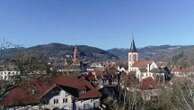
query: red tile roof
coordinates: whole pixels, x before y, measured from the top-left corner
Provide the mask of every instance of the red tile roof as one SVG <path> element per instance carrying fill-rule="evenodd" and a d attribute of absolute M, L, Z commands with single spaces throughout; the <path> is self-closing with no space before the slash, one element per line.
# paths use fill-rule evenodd
<path fill-rule="evenodd" d="M 152 61 L 142 60 L 144 61 L 138 61 L 133 64 L 133 67 L 146 68 L 147 68 L 148 63 L 149 64 L 152 64 L 154 62 Z"/>
<path fill-rule="evenodd" d="M 89 90 L 89 91 L 82 95 L 81 94 L 80 99 L 90 98 L 94 98 L 99 97 L 99 93 L 100 94 L 98 91 L 94 90 L 94 87 L 87 81 L 83 79 L 79 79 L 74 77 L 60 76 L 56 77 L 55 77 L 50 80 L 45 81 L 41 80 L 34 80 L 22 82 L 21 85 L 18 86 L 10 90 L 0 102 L 0 105 L 7 106 L 13 106 L 38 104 L 40 102 L 40 98 L 51 90 L 52 90 L 52 88 L 57 86 L 57 85 L 70 87 L 73 88 L 77 89 L 78 91 L 83 90 Z M 32 93 L 35 92 L 34 94 Z"/>
<path fill-rule="evenodd" d="M 156 80 L 155 80 L 151 77 L 150 77 L 143 79 L 140 83 L 140 88 L 143 90 L 153 89 L 156 88 L 156 84 L 157 86 L 156 82 L 157 84 Z"/>
<path fill-rule="evenodd" d="M 78 89 L 78 90 L 93 89 L 93 86 L 87 81 L 83 79 L 79 79 L 75 77 L 63 76 L 58 76 L 52 79 L 54 83 L 60 85 L 67 86 Z"/>
<path fill-rule="evenodd" d="M 101 97 L 101 93 L 97 90 L 95 89 L 93 89 L 85 93 L 80 95 L 79 100 L 83 100 L 88 99 L 97 98 Z"/>
<path fill-rule="evenodd" d="M 31 80 L 33 81 L 23 82 L 22 81 L 21 85 L 17 86 L 10 90 L 0 102 L 0 105 L 7 106 L 13 106 L 22 105 L 35 104 L 39 103 L 39 95 L 40 97 L 42 93 L 43 93 L 50 88 L 51 85 L 44 83 L 41 81 L 35 80 Z M 35 94 L 32 93 L 35 92 Z"/>
<path fill-rule="evenodd" d="M 175 72 L 186 73 L 190 72 L 194 72 L 194 67 L 182 68 L 184 67 L 176 67 L 174 68 L 173 68 L 171 72 L 174 73 Z"/>
<path fill-rule="evenodd" d="M 1 101 L 0 105 L 7 106 L 13 106 L 22 105 L 33 104 L 37 104 L 38 102 L 38 101 L 37 97 L 32 95 L 32 94 L 28 92 L 23 88 L 17 87 L 13 89 L 12 89 L 5 98 Z"/>

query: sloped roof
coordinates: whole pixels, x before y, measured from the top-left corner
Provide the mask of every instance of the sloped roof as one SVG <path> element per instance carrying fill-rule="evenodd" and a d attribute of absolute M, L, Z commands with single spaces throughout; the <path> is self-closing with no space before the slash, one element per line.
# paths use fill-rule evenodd
<path fill-rule="evenodd" d="M 101 97 L 101 93 L 96 89 L 93 89 L 83 94 L 81 94 L 78 100 L 82 100 L 94 98 L 98 98 Z"/>
<path fill-rule="evenodd" d="M 93 86 L 87 81 L 83 79 L 79 79 L 75 77 L 63 76 L 59 76 L 55 77 L 52 79 L 54 83 L 58 84 L 59 85 L 67 86 L 78 89 L 78 90 L 93 89 Z"/>
<path fill-rule="evenodd" d="M 172 72 L 176 72 L 185 73 L 194 72 L 194 67 L 189 67 L 185 68 L 181 67 L 177 67 L 173 68 L 171 72 L 174 73 Z"/>
<path fill-rule="evenodd" d="M 17 86 L 9 91 L 5 96 L 0 102 L 0 105 L 7 106 L 5 107 L 14 106 L 31 105 L 40 103 L 41 97 L 48 93 L 50 91 L 54 88 L 58 86 L 62 86 L 74 88 L 79 91 L 82 90 L 89 90 L 85 93 L 83 94 L 78 97 L 78 100 L 80 97 L 80 100 L 83 99 L 100 97 L 100 93 L 87 81 L 83 79 L 79 79 L 74 77 L 58 76 L 59 77 L 55 77 L 50 80 L 46 81 L 38 80 L 33 80 L 24 82 L 23 81 L 21 85 Z"/>
<path fill-rule="evenodd" d="M 49 89 L 50 85 L 47 84 L 37 80 L 32 80 L 34 81 L 25 82 L 27 83 L 21 82 L 24 83 L 19 86 L 17 86 L 10 90 L 0 102 L 0 105 L 7 106 L 14 106 L 23 105 L 34 104 L 38 104 L 39 102 L 39 96 L 47 90 Z M 33 95 L 33 90 L 36 93 L 34 94 Z"/>
<path fill-rule="evenodd" d="M 143 68 L 147 68 L 148 63 L 149 64 L 152 64 L 154 62 L 150 60 L 143 60 L 141 61 L 136 61 L 133 65 L 133 67 Z"/>
<path fill-rule="evenodd" d="M 155 80 L 151 77 L 149 77 L 144 79 L 139 83 L 141 83 L 141 87 L 139 87 L 143 90 L 147 90 L 156 88 L 156 82 L 157 84 L 156 80 Z"/>
<path fill-rule="evenodd" d="M 38 99 L 37 97 L 32 95 L 25 90 L 24 88 L 17 87 L 15 88 L 10 91 L 9 92 L 7 96 L 4 97 L 0 104 L 0 105 L 7 106 L 13 106 L 22 105 L 35 104 L 39 103 Z"/>

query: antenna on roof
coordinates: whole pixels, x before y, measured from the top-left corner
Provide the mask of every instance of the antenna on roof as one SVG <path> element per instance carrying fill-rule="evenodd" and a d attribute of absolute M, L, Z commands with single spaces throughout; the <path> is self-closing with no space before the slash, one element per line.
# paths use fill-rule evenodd
<path fill-rule="evenodd" d="M 131 36 L 130 41 L 131 43 L 134 39 L 134 32 L 131 32 Z"/>
<path fill-rule="evenodd" d="M 134 32 L 132 32 L 132 40 L 134 40 Z"/>

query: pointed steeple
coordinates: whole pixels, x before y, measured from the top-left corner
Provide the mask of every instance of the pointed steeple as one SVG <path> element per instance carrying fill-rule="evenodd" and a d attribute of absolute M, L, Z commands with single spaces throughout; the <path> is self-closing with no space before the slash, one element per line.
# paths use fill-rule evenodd
<path fill-rule="evenodd" d="M 134 37 L 132 37 L 132 43 L 131 41 L 130 51 L 128 52 L 137 52 L 137 49 L 135 44 Z"/>

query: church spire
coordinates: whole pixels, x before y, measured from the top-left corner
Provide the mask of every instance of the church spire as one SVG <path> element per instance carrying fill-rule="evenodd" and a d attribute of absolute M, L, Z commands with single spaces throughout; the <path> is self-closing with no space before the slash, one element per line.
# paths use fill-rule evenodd
<path fill-rule="evenodd" d="M 133 36 L 133 33 L 132 35 L 132 40 L 130 49 L 128 55 L 128 70 L 129 72 L 134 70 L 133 69 L 133 67 L 132 69 L 133 64 L 139 60 L 139 54 L 137 50 Z"/>
<path fill-rule="evenodd" d="M 132 35 L 132 40 L 130 48 L 130 52 L 137 52 L 137 49 L 135 43 L 133 33 Z"/>

